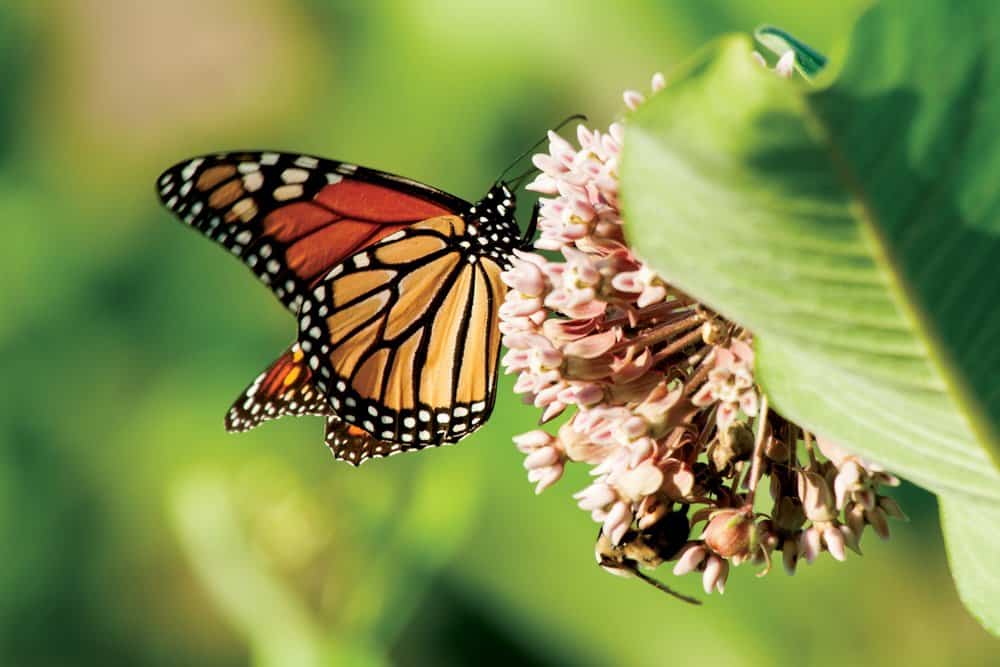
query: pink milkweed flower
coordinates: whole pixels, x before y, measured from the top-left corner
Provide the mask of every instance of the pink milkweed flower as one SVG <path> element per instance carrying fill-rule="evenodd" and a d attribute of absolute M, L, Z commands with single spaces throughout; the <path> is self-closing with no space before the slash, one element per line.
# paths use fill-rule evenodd
<path fill-rule="evenodd" d="M 501 362 L 507 373 L 516 374 L 514 391 L 539 410 L 541 425 L 568 411 L 569 417 L 553 436 L 541 428 L 514 438 L 537 493 L 557 482 L 570 462 L 590 466 L 591 484 L 573 496 L 601 527 L 599 542 L 622 558 L 652 567 L 676 557 L 675 575 L 699 570 L 706 593 L 724 590 L 730 567 L 748 561 L 770 563 L 771 552 L 780 551 L 788 572 L 826 552 L 839 561 L 858 547 L 865 527 L 888 537 L 888 517 L 905 518 L 898 505 L 877 490 L 899 481 L 880 468 L 820 438 L 812 449 L 812 434 L 770 409 L 755 380 L 752 334 L 673 287 L 632 251 L 627 242 L 627 223 L 620 206 L 619 162 L 627 135 L 623 123 L 611 123 L 606 132 L 578 125 L 576 144 L 550 132 L 548 151 L 531 158 L 540 173 L 527 188 L 540 193 L 536 250 L 555 251 L 551 257 L 519 250 L 501 277 L 509 289 L 499 311 L 506 352 Z M 705 520 L 704 540 L 690 541 L 677 553 L 688 533 L 664 539 L 669 531 L 664 517 L 683 517 L 683 531 Z M 623 95 L 630 110 L 645 103 L 646 95 L 632 90 Z M 653 96 L 669 89 L 661 73 L 650 81 Z M 757 492 L 762 482 L 774 501 L 769 510 Z M 655 559 L 627 551 L 641 544 L 653 550 Z M 798 451 L 803 440 L 807 456 Z"/>
<path fill-rule="evenodd" d="M 542 430 L 537 430 L 515 437 L 515 443 L 519 450 L 527 455 L 524 465 L 528 472 L 529 481 L 536 483 L 536 495 L 540 493 L 560 479 L 563 473 L 566 458 L 565 453 L 561 448 L 558 440 Z"/>

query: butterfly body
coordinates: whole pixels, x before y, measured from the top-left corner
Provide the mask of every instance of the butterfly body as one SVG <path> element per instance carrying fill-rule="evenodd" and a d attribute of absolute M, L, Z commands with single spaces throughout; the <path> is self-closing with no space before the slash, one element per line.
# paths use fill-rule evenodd
<path fill-rule="evenodd" d="M 298 320 L 297 342 L 246 388 L 226 417 L 227 430 L 241 431 L 286 414 L 327 416 L 327 443 L 338 457 L 356 465 L 370 457 L 455 442 L 481 426 L 493 408 L 500 343 L 497 312 L 506 289 L 499 277 L 514 250 L 526 245 L 514 217 L 515 196 L 500 182 L 475 204 L 409 179 L 346 163 L 302 155 L 249 151 L 194 158 L 169 168 L 157 181 L 161 201 L 184 221 L 240 258 Z"/>

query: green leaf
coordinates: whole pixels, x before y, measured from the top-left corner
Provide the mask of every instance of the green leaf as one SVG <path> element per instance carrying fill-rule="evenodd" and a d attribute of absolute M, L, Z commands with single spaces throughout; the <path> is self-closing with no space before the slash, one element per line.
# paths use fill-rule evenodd
<path fill-rule="evenodd" d="M 754 31 L 754 39 L 778 57 L 789 51 L 795 52 L 795 67 L 803 76 L 810 78 L 816 75 L 825 67 L 827 60 L 825 56 L 781 29 L 771 26 L 761 26 Z"/>
<path fill-rule="evenodd" d="M 1000 583 L 979 565 L 1000 561 L 1000 347 L 1000 311 L 993 303 L 1000 280 L 1000 65 L 995 35 L 1000 31 L 1000 4 L 966 2 L 958 13 L 946 2 L 893 2 L 874 8 L 861 19 L 852 37 L 849 57 L 838 79 L 822 91 L 779 78 L 753 62 L 749 37 L 727 37 L 704 51 L 630 118 L 621 173 L 625 211 L 634 244 L 666 279 L 756 332 L 759 378 L 778 411 L 940 494 L 953 573 L 964 601 L 990 630 L 1000 631 Z"/>

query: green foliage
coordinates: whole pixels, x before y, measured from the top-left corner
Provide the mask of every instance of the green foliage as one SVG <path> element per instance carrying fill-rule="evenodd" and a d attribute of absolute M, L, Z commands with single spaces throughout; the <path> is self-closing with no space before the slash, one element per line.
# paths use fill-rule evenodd
<path fill-rule="evenodd" d="M 746 567 L 735 572 L 726 593 L 694 611 L 636 582 L 609 576 L 595 565 L 591 549 L 596 526 L 569 497 L 588 482 L 574 475 L 535 498 L 510 438 L 538 419 L 502 385 L 497 411 L 486 427 L 460 446 L 373 462 L 357 469 L 333 462 L 322 443 L 321 419 L 288 419 L 236 437 L 222 432 L 222 418 L 232 398 L 292 339 L 294 323 L 237 262 L 158 208 L 152 183 L 161 169 L 188 155 L 238 146 L 308 151 L 404 173 L 472 198 L 551 124 L 579 110 L 604 127 L 621 113 L 620 89 L 637 86 L 719 33 L 774 21 L 827 54 L 866 0 L 823 4 L 791 0 L 672 2 L 654 0 L 479 3 L 444 0 L 375 3 L 274 0 L 188 3 L 7 3 L 0 11 L 0 70 L 5 106 L 0 111 L 0 257 L 4 290 L 0 302 L 0 366 L 7 391 L 0 405 L 0 664 L 33 667 L 64 665 L 238 666 L 274 662 L 328 665 L 400 664 L 660 665 L 698 660 L 723 664 L 979 664 L 1000 646 L 963 613 L 949 582 L 932 496 L 907 486 L 900 501 L 914 520 L 885 544 L 865 544 L 866 557 L 757 581 Z M 698 584 L 690 577 L 670 584 L 694 594 Z"/>
<path fill-rule="evenodd" d="M 1000 187 L 997 180 L 1000 156 L 1000 10 L 994 2 L 965 3 L 960 13 L 949 2 L 888 2 L 864 15 L 853 34 L 848 59 L 836 80 L 820 90 L 781 78 L 753 63 L 749 38 L 729 37 L 708 48 L 672 79 L 672 85 L 631 117 L 622 176 L 627 216 L 637 248 L 673 283 L 758 333 L 759 375 L 778 411 L 940 495 L 953 572 L 964 601 L 989 630 L 1000 634 L 1000 583 L 990 565 L 1000 558 L 1000 369 L 1000 315 L 993 303 L 1000 280 Z"/>

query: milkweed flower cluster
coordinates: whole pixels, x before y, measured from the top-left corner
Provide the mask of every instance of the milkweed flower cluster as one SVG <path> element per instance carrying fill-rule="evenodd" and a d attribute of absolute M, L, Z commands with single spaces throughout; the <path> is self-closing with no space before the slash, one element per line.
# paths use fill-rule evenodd
<path fill-rule="evenodd" d="M 755 380 L 752 333 L 705 307 L 664 280 L 628 247 L 619 199 L 618 166 L 625 134 L 622 124 L 613 123 L 606 133 L 578 126 L 577 146 L 550 132 L 548 153 L 533 156 L 540 173 L 528 188 L 541 193 L 538 248 L 551 254 L 519 252 L 502 278 L 510 289 L 500 311 L 507 372 L 518 375 L 514 390 L 540 410 L 543 425 L 569 410 L 570 416 L 556 430 L 534 430 L 514 438 L 537 493 L 557 483 L 568 463 L 588 464 L 593 480 L 573 498 L 601 526 L 597 546 L 598 561 L 607 569 L 651 580 L 637 569 L 674 561 L 674 574 L 700 572 L 705 592 L 723 591 L 730 567 L 751 560 L 769 569 L 773 553 L 779 552 L 788 572 L 826 552 L 841 561 L 850 549 L 858 552 L 865 527 L 887 538 L 887 517 L 904 517 L 898 506 L 880 490 L 899 482 L 879 467 L 847 453 L 771 411 Z M 645 101 L 642 93 L 626 92 L 625 104 L 632 110 Z M 651 82 L 654 94 L 666 85 L 659 73 Z M 766 482 L 771 502 L 756 491 Z"/>

